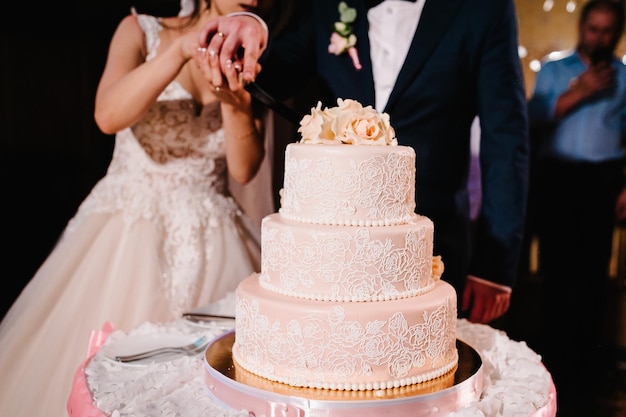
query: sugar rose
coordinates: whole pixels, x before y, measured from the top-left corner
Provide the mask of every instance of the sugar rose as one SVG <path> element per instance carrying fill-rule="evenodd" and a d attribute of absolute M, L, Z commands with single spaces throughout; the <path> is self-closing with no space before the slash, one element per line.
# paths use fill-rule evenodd
<path fill-rule="evenodd" d="M 432 268 L 432 276 L 434 280 L 439 280 L 441 277 L 444 271 L 444 265 L 441 256 L 435 256 L 433 257 Z"/>
<path fill-rule="evenodd" d="M 301 143 L 328 143 L 383 146 L 390 145 L 398 145 L 394 130 L 389 123 L 389 115 L 385 113 L 379 113 L 370 106 L 364 107 L 357 101 L 349 99 L 344 100 L 339 98 L 336 107 L 322 109 L 319 101 L 316 107 L 311 109 L 311 114 L 303 117 L 298 131 L 302 136 Z"/>
<path fill-rule="evenodd" d="M 335 143 L 334 133 L 329 130 L 331 120 L 325 112 L 321 110 L 321 102 L 318 102 L 317 106 L 311 109 L 311 115 L 305 115 L 301 121 L 298 131 L 301 135 L 301 143 Z"/>

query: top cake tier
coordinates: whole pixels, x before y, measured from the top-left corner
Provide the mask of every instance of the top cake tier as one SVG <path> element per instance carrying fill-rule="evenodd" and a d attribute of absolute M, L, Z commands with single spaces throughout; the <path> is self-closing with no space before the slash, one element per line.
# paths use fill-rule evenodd
<path fill-rule="evenodd" d="M 284 186 L 281 192 L 281 201 L 280 214 L 288 219 L 305 223 L 337 225 L 368 226 L 379 226 L 403 224 L 411 221 L 416 206 L 415 195 L 416 156 L 414 150 L 407 146 L 367 146 L 336 144 L 314 144 L 292 143 L 287 146 L 285 154 Z"/>

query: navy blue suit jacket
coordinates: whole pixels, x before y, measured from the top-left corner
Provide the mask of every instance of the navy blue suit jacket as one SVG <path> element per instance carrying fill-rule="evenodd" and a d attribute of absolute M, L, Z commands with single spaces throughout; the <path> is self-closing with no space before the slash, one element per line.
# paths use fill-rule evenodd
<path fill-rule="evenodd" d="M 414 147 L 417 154 L 416 211 L 431 218 L 435 225 L 435 254 L 441 254 L 445 265 L 444 278 L 461 291 L 467 273 L 505 285 L 514 285 L 522 239 L 527 193 L 528 155 L 527 113 L 523 77 L 518 55 L 517 20 L 513 0 L 427 0 L 405 63 L 400 72 L 385 109 L 396 132 L 399 143 Z M 318 88 L 312 107 L 319 98 L 326 106 L 336 106 L 336 97 L 356 99 L 364 105 L 375 105 L 375 95 L 369 51 L 367 11 L 363 0 L 345 0 L 358 11 L 354 27 L 362 69 L 357 72 L 347 54 L 338 56 L 327 52 L 334 21 L 338 20 L 338 0 L 312 0 L 304 14 L 285 32 L 272 41 L 262 60 L 263 68 L 257 82 L 281 98 L 292 97 L 308 76 L 317 77 Z M 483 194 L 481 214 L 477 222 L 475 241 L 470 247 L 469 201 L 466 187 L 470 157 L 470 128 L 475 115 L 479 115 L 481 127 L 481 145 L 480 152 Z"/>

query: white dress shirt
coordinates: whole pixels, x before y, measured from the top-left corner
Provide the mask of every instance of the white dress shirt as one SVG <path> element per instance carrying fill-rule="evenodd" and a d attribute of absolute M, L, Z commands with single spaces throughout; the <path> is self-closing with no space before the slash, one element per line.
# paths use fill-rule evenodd
<path fill-rule="evenodd" d="M 385 0 L 368 11 L 370 51 L 375 89 L 376 102 L 375 106 L 378 111 L 382 112 L 387 102 L 406 56 L 413 38 L 426 0 L 418 0 L 414 2 L 401 0 Z"/>

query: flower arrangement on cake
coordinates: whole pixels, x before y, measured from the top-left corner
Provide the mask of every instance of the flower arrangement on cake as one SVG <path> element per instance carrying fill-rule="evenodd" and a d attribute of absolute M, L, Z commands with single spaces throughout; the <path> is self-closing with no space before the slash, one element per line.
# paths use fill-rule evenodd
<path fill-rule="evenodd" d="M 318 102 L 316 107 L 311 109 L 311 114 L 303 116 L 298 131 L 302 136 L 300 143 L 306 143 L 347 144 L 384 146 L 389 145 L 397 145 L 395 131 L 390 124 L 390 116 L 386 113 L 379 113 L 371 106 L 363 107 L 361 103 L 355 100 L 338 98 L 336 107 L 326 107 L 322 109 L 322 103 Z"/>

